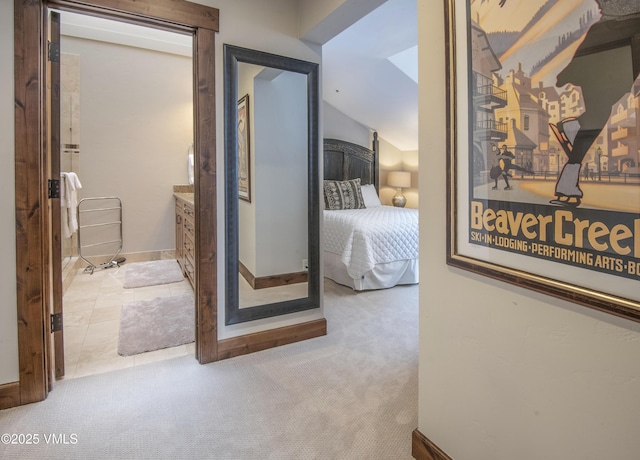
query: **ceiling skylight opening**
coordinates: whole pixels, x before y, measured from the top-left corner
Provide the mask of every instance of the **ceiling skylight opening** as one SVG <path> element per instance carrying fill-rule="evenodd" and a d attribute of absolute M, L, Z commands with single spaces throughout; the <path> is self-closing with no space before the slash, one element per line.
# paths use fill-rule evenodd
<path fill-rule="evenodd" d="M 388 60 L 418 84 L 418 46 L 416 45 L 389 57 Z"/>

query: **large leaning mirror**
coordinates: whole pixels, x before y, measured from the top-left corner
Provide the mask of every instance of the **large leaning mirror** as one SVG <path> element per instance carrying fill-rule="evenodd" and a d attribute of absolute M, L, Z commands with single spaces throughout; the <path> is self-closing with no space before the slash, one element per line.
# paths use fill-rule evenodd
<path fill-rule="evenodd" d="M 224 49 L 225 176 L 226 230 L 226 325 L 318 308 L 320 303 L 319 236 L 319 190 L 318 163 L 319 159 L 318 110 L 319 97 L 318 64 L 225 44 Z"/>

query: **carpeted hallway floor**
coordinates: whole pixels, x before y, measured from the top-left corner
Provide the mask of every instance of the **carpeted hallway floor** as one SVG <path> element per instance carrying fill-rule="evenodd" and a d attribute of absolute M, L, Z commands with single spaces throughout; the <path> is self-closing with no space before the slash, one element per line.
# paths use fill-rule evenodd
<path fill-rule="evenodd" d="M 199 365 L 191 355 L 111 372 L 58 382 L 46 401 L 0 412 L 0 433 L 23 435 L 14 438 L 18 444 L 6 444 L 4 434 L 0 446 L 0 458 L 13 459 L 411 459 L 411 431 L 417 427 L 418 286 L 404 286 L 386 290 L 357 293 L 326 279 L 325 286 L 325 313 L 328 323 L 328 336 L 206 365 Z M 37 438 L 38 444 L 24 445 L 19 442 Z"/>

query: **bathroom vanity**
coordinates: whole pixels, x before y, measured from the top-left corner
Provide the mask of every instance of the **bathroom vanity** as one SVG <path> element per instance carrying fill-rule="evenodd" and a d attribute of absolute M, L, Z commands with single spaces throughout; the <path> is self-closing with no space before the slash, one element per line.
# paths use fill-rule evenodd
<path fill-rule="evenodd" d="M 194 193 L 174 192 L 175 202 L 175 220 L 176 254 L 176 258 L 184 274 L 188 279 L 192 286 L 195 287 L 195 230 Z"/>

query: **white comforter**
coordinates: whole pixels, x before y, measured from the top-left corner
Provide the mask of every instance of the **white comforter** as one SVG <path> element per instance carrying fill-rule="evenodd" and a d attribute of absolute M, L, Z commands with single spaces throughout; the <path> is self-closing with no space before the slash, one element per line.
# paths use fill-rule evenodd
<path fill-rule="evenodd" d="M 419 250 L 418 225 L 418 211 L 414 209 L 408 209 L 389 206 L 380 206 L 363 209 L 351 210 L 324 210 L 324 250 L 341 256 L 341 260 L 345 265 L 350 276 L 355 279 L 359 279 L 376 265 L 400 260 L 417 259 Z"/>

